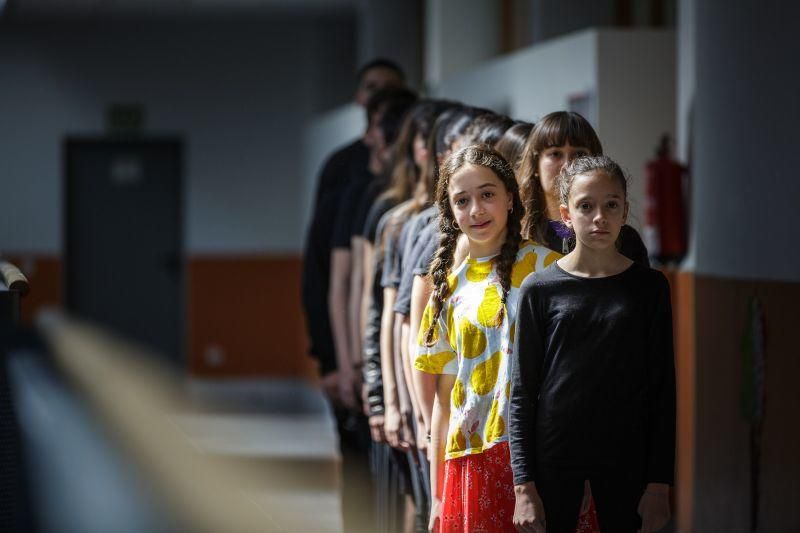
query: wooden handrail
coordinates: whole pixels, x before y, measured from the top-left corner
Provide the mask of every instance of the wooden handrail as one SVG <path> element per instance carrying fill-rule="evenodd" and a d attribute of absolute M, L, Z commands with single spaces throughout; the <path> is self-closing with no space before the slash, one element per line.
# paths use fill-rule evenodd
<path fill-rule="evenodd" d="M 30 289 L 28 281 L 22 272 L 14 265 L 6 261 L 0 261 L 0 274 L 9 290 L 14 290 L 19 292 L 23 296 L 27 295 Z"/>

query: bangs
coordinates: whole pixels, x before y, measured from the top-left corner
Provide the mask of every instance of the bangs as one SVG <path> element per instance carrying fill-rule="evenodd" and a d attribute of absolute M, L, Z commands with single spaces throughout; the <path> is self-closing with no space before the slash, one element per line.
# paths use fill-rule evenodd
<path fill-rule="evenodd" d="M 568 143 L 573 146 L 587 148 L 591 155 L 602 155 L 602 146 L 596 133 L 587 120 L 576 112 L 557 112 L 544 117 L 537 125 L 536 137 L 533 148 L 538 152 L 551 147 L 564 145 Z"/>

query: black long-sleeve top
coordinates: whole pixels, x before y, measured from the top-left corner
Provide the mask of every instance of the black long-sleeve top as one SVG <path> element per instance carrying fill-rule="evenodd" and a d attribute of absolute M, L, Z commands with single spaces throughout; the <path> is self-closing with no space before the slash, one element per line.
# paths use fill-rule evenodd
<path fill-rule="evenodd" d="M 602 278 L 583 278 L 569 274 L 554 263 L 548 268 L 529 276 L 522 285 L 518 308 L 509 414 L 509 431 L 512 467 L 515 485 L 535 481 L 539 469 L 591 472 L 621 469 L 640 471 L 644 482 L 673 483 L 675 443 L 675 379 L 670 295 L 667 279 L 659 272 L 636 263 L 620 274 Z"/>

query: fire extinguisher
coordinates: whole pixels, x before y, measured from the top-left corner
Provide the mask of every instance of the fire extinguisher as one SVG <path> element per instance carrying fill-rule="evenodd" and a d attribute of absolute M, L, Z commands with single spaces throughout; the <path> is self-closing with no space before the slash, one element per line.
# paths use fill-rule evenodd
<path fill-rule="evenodd" d="M 662 264 L 680 261 L 687 252 L 686 215 L 683 188 L 683 183 L 687 168 L 672 159 L 669 136 L 664 134 L 656 151 L 656 158 L 646 164 L 645 209 L 645 225 L 643 229 L 643 237 L 651 259 Z"/>

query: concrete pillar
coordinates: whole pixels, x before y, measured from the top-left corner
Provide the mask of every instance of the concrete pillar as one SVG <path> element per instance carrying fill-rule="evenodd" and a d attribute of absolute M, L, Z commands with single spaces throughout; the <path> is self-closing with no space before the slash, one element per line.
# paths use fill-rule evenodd
<path fill-rule="evenodd" d="M 429 0 L 426 4 L 425 29 L 425 82 L 427 86 L 435 86 L 449 77 L 466 70 L 492 58 L 501 52 L 501 3 L 495 0 Z"/>
<path fill-rule="evenodd" d="M 405 70 L 410 87 L 419 88 L 422 81 L 423 57 L 423 25 L 424 17 L 422 0 L 359 0 L 358 5 L 360 22 L 359 27 L 359 44 L 358 63 L 362 64 L 376 57 L 386 57 L 399 63 Z"/>
<path fill-rule="evenodd" d="M 702 0 L 694 4 L 696 27 L 694 53 L 696 83 L 691 136 L 693 167 L 693 253 L 697 273 L 743 278 L 765 278 L 800 282 L 800 249 L 797 245 L 797 202 L 800 197 L 800 182 L 796 160 L 798 126 L 800 122 L 800 72 L 791 66 L 797 63 L 796 23 L 800 18 L 800 4 L 775 0 L 758 3 L 738 3 L 734 9 L 727 0 Z"/>

